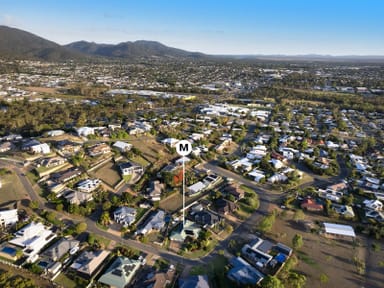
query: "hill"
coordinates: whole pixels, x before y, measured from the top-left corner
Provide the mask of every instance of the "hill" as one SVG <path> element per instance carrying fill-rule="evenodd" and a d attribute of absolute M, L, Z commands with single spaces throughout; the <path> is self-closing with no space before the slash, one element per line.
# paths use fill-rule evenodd
<path fill-rule="evenodd" d="M 92 42 L 81 41 L 68 44 L 65 47 L 81 53 L 98 56 L 107 57 L 130 59 L 145 57 L 155 57 L 178 58 L 202 58 L 206 55 L 196 52 L 191 52 L 167 46 L 155 41 L 150 41 L 140 40 L 133 42 L 123 42 L 115 45 L 111 44 L 99 44 Z"/>
<path fill-rule="evenodd" d="M 80 53 L 61 46 L 54 42 L 50 41 L 28 32 L 18 29 L 5 26 L 0 26 L 0 55 L 6 57 L 24 59 L 36 59 L 52 61 L 58 61 L 84 58 L 85 56 Z"/>

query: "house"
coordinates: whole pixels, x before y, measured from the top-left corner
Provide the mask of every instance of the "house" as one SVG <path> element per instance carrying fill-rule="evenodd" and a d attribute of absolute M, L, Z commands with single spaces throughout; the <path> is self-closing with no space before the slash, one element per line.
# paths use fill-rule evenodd
<path fill-rule="evenodd" d="M 57 182 L 61 183 L 65 183 L 81 175 L 82 173 L 82 171 L 77 167 L 73 168 L 70 168 L 62 172 L 56 173 L 53 176 L 53 177 Z"/>
<path fill-rule="evenodd" d="M 114 219 L 117 223 L 121 224 L 125 227 L 131 226 L 136 220 L 136 217 L 137 213 L 136 209 L 130 207 L 122 206 L 115 210 L 113 214 L 114 218 Z"/>
<path fill-rule="evenodd" d="M 103 250 L 99 250 L 95 251 L 85 251 L 78 256 L 71 265 L 70 268 L 74 270 L 79 274 L 84 277 L 88 279 L 91 278 L 101 265 L 106 258 L 107 258 L 110 253 L 109 251 Z"/>
<path fill-rule="evenodd" d="M 116 259 L 99 279 L 98 282 L 109 286 L 110 287 L 123 288 L 127 287 L 132 280 L 134 276 L 139 269 L 141 265 L 141 260 L 134 260 L 126 257 L 120 256 L 116 258 Z"/>
<path fill-rule="evenodd" d="M 371 210 L 378 211 L 382 211 L 383 209 L 383 203 L 378 200 L 364 200 L 363 203 L 365 206 L 367 208 Z"/>
<path fill-rule="evenodd" d="M 25 255 L 29 256 L 29 259 L 34 259 L 43 247 L 57 236 L 49 229 L 41 223 L 37 222 L 31 222 L 15 233 L 15 237 L 9 241 L 9 243 L 22 248 Z"/>
<path fill-rule="evenodd" d="M 288 177 L 283 174 L 279 173 L 277 173 L 275 174 L 269 178 L 268 177 L 268 182 L 272 184 L 275 183 L 284 182 L 288 180 Z"/>
<path fill-rule="evenodd" d="M 67 160 L 65 158 L 57 156 L 58 157 L 55 157 L 45 158 L 40 161 L 40 165 L 48 168 L 58 166 L 63 164 L 66 163 Z"/>
<path fill-rule="evenodd" d="M 191 237 L 195 239 L 197 239 L 201 230 L 200 226 L 193 222 L 189 220 L 186 220 L 184 224 L 185 225 L 179 225 L 177 229 L 171 233 L 170 240 L 172 241 L 179 242 L 183 243 L 187 237 Z"/>
<path fill-rule="evenodd" d="M 248 173 L 248 176 L 253 177 L 255 182 L 259 183 L 262 179 L 265 179 L 265 173 L 263 171 L 256 169 L 255 169 Z"/>
<path fill-rule="evenodd" d="M 0 211 L 0 226 L 2 227 L 6 227 L 11 226 L 17 223 L 19 219 L 18 217 L 18 213 L 17 209 L 10 209 L 12 210 L 8 210 Z M 1 184 L 0 187 L 1 189 Z"/>
<path fill-rule="evenodd" d="M 253 267 L 240 257 L 235 257 L 230 260 L 230 264 L 232 267 L 228 272 L 227 277 L 239 285 L 257 285 L 263 280 L 264 276 L 263 274 Z"/>
<path fill-rule="evenodd" d="M 88 154 L 92 157 L 97 157 L 111 152 L 111 150 L 110 146 L 105 143 L 101 143 L 97 144 L 88 148 Z"/>
<path fill-rule="evenodd" d="M 196 223 L 204 227 L 208 227 L 212 228 L 213 227 L 221 221 L 220 217 L 217 215 L 205 210 L 201 211 L 194 213 L 192 217 L 195 223 Z"/>
<path fill-rule="evenodd" d="M 266 267 L 268 263 L 272 260 L 272 256 L 257 249 L 252 248 L 250 245 L 246 244 L 247 245 L 244 245 L 241 251 L 241 254 L 243 258 L 253 266 L 256 268 L 261 269 Z"/>
<path fill-rule="evenodd" d="M 337 239 L 351 240 L 355 239 L 356 236 L 353 227 L 348 225 L 343 225 L 331 223 L 324 222 L 324 236 L 328 238 Z"/>
<path fill-rule="evenodd" d="M 79 136 L 83 136 L 87 137 L 87 136 L 95 134 L 95 128 L 89 127 L 79 127 L 81 128 L 77 128 L 76 131 Z"/>
<path fill-rule="evenodd" d="M 194 276 L 190 276 L 186 278 L 179 278 L 179 288 L 210 288 L 208 277 L 207 275 L 198 275 Z"/>
<path fill-rule="evenodd" d="M 65 156 L 73 155 L 74 154 L 80 151 L 81 147 L 81 144 L 75 143 L 67 140 L 57 141 L 56 147 L 59 153 L 60 153 Z"/>
<path fill-rule="evenodd" d="M 12 142 L 6 141 L 8 142 L 1 143 L 0 146 L 0 153 L 6 152 L 11 150 L 14 149 L 15 146 L 14 145 Z"/>
<path fill-rule="evenodd" d="M 43 143 L 39 144 L 33 145 L 30 147 L 30 151 L 35 154 L 49 154 L 51 152 L 50 149 L 49 145 L 46 143 Z"/>
<path fill-rule="evenodd" d="M 239 187 L 240 186 L 233 184 L 229 184 L 231 185 L 227 185 L 223 190 L 223 193 L 228 195 L 228 194 L 233 196 L 235 199 L 237 201 L 243 198 L 244 198 L 245 192 L 244 190 Z"/>
<path fill-rule="evenodd" d="M 83 192 L 71 190 L 67 190 L 63 192 L 63 197 L 71 204 L 79 205 L 85 202 L 88 202 L 94 199 L 92 193 Z"/>
<path fill-rule="evenodd" d="M 119 164 L 119 168 L 122 175 L 123 176 L 131 175 L 136 174 L 140 174 L 144 172 L 144 171 L 143 167 L 132 162 L 127 162 Z"/>
<path fill-rule="evenodd" d="M 206 189 L 206 185 L 202 182 L 200 181 L 188 187 L 187 188 L 187 192 L 188 196 L 191 196 L 196 195 L 200 193 Z"/>
<path fill-rule="evenodd" d="M 161 143 L 172 148 L 176 146 L 176 145 L 180 140 L 173 138 L 168 138 L 161 140 Z"/>
<path fill-rule="evenodd" d="M 313 212 L 319 212 L 323 211 L 324 208 L 322 204 L 316 203 L 313 199 L 309 198 L 305 198 L 300 205 L 300 207 L 304 210 L 310 211 Z"/>
<path fill-rule="evenodd" d="M 72 239 L 62 238 L 59 241 L 54 244 L 44 251 L 41 255 L 51 261 L 57 261 L 62 258 L 65 254 L 76 249 L 76 247 L 79 247 L 80 243 L 80 241 Z"/>
<path fill-rule="evenodd" d="M 101 185 L 101 181 L 98 179 L 86 179 L 81 181 L 76 184 L 76 188 L 81 192 L 89 193 L 94 191 L 95 190 Z"/>
<path fill-rule="evenodd" d="M 151 181 L 148 190 L 147 188 L 148 197 L 149 197 L 151 201 L 160 201 L 162 192 L 164 189 L 164 184 L 159 181 L 160 180 L 154 180 L 156 181 Z"/>
<path fill-rule="evenodd" d="M 165 216 L 165 212 L 161 210 L 158 210 L 158 211 L 150 216 L 143 226 L 139 229 L 138 229 L 136 233 L 139 235 L 144 235 L 153 231 L 159 231 L 165 226 L 165 222 L 164 220 Z"/>
<path fill-rule="evenodd" d="M 273 158 L 273 159 L 270 160 L 270 162 L 274 168 L 278 170 L 284 167 L 284 163 L 278 159 Z"/>
<path fill-rule="evenodd" d="M 347 218 L 351 218 L 355 217 L 355 214 L 352 207 L 347 205 L 344 205 L 332 204 L 332 208 L 333 208 L 335 212 Z"/>
<path fill-rule="evenodd" d="M 123 153 L 124 152 L 130 151 L 131 150 L 133 146 L 132 144 L 120 141 L 115 142 L 112 146 L 112 147 L 117 149 L 118 150 Z"/>
<path fill-rule="evenodd" d="M 152 278 L 147 279 L 143 284 L 142 287 L 153 288 L 164 288 L 169 287 L 173 281 L 176 271 L 172 265 L 171 265 L 168 270 L 167 272 L 158 272 L 154 274 Z"/>
<path fill-rule="evenodd" d="M 178 165 L 182 165 L 184 162 L 184 164 L 190 162 L 191 160 L 191 159 L 185 156 L 181 157 L 175 161 L 175 164 Z"/>
<path fill-rule="evenodd" d="M 230 201 L 220 198 L 215 201 L 214 204 L 218 213 L 224 214 L 231 213 L 237 210 L 237 208 L 238 208 L 236 204 Z"/>

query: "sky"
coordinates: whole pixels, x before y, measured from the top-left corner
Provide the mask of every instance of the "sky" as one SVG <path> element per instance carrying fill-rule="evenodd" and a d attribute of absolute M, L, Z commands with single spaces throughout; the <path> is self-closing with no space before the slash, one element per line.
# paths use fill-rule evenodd
<path fill-rule="evenodd" d="M 200 0 L 65 0 L 61 1 L 51 0 L 0 0 L 0 24 L 24 30 L 61 44 L 66 44 L 81 40 L 114 44 L 127 41 L 144 40 L 158 41 L 166 45 L 191 51 L 197 51 L 209 54 L 257 54 L 273 55 L 277 54 L 292 55 L 317 54 L 328 55 L 384 55 L 384 0 Z"/>

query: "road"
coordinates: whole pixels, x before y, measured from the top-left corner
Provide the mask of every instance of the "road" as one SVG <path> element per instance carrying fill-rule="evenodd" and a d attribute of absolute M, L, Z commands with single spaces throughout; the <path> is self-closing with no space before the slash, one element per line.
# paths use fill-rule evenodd
<path fill-rule="evenodd" d="M 231 178 L 238 182 L 252 188 L 259 195 L 260 205 L 259 209 L 248 218 L 235 228 L 232 234 L 224 240 L 220 242 L 210 254 L 199 259 L 188 259 L 169 251 L 133 240 L 129 239 L 124 239 L 119 236 L 98 228 L 96 224 L 97 219 L 85 218 L 88 232 L 96 234 L 113 241 L 132 247 L 145 253 L 157 255 L 173 263 L 180 263 L 183 265 L 192 267 L 198 265 L 206 264 L 222 250 L 226 250 L 230 241 L 233 239 L 243 238 L 254 230 L 255 226 L 261 218 L 268 213 L 270 204 L 284 197 L 283 193 L 270 191 L 260 186 L 254 182 L 243 177 L 235 173 L 222 168 L 218 166 L 216 160 L 203 164 L 204 167 L 223 177 Z M 32 200 L 39 202 L 39 208 L 52 211 L 65 218 L 71 218 L 71 215 L 51 209 L 43 198 L 38 195 L 28 178 L 25 176 L 24 171 L 14 164 L 4 160 L 0 160 L 0 167 L 5 167 L 14 170 Z M 312 185 L 317 185 L 317 182 L 323 182 L 328 183 L 331 179 L 333 181 L 341 179 L 347 175 L 347 169 L 341 158 L 337 158 L 341 167 L 339 175 L 330 179 L 322 179 L 315 178 L 313 182 L 304 184 L 305 186 Z M 76 223 L 85 220 L 75 220 L 71 219 Z"/>

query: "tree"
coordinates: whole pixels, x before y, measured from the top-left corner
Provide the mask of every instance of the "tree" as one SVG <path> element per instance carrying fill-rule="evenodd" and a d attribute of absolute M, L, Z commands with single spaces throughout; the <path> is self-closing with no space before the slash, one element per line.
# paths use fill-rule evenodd
<path fill-rule="evenodd" d="M 81 233 L 86 231 L 87 229 L 87 224 L 85 222 L 81 222 L 77 224 L 75 228 L 75 232 L 78 234 L 82 234 Z"/>
<path fill-rule="evenodd" d="M 292 244 L 294 249 L 300 249 L 303 245 L 303 240 L 302 235 L 298 234 L 295 234 L 295 235 L 292 240 Z"/>
<path fill-rule="evenodd" d="M 104 226 L 105 226 L 109 225 L 110 221 L 110 217 L 109 212 L 105 211 L 101 214 L 99 221 L 99 223 Z"/>
<path fill-rule="evenodd" d="M 328 283 L 329 279 L 329 277 L 324 273 L 323 272 L 320 276 L 320 281 L 323 285 L 324 284 Z"/>
<path fill-rule="evenodd" d="M 300 209 L 297 209 L 294 214 L 293 216 L 293 220 L 296 222 L 299 222 L 299 220 L 304 220 L 305 216 L 304 212 Z"/>
<path fill-rule="evenodd" d="M 38 201 L 34 200 L 35 201 L 31 201 L 29 204 L 29 207 L 34 210 L 38 209 L 39 205 Z"/>
<path fill-rule="evenodd" d="M 60 203 L 56 205 L 56 210 L 60 212 L 64 210 L 63 209 L 64 205 L 61 203 Z"/>
<path fill-rule="evenodd" d="M 263 233 L 265 233 L 271 231 L 272 228 L 275 221 L 275 217 L 274 213 L 263 218 L 259 224 L 258 229 Z"/>
<path fill-rule="evenodd" d="M 55 213 L 51 212 L 48 212 L 45 217 L 46 217 L 47 221 L 52 222 L 54 221 L 56 217 Z"/>
<path fill-rule="evenodd" d="M 287 281 L 289 283 L 289 287 L 296 288 L 300 288 L 305 286 L 307 280 L 305 275 L 290 271 L 288 276 Z"/>
<path fill-rule="evenodd" d="M 284 286 L 279 279 L 275 276 L 268 275 L 263 279 L 261 283 L 261 287 L 266 288 L 284 288 Z"/>

